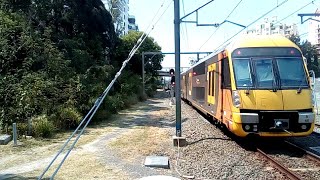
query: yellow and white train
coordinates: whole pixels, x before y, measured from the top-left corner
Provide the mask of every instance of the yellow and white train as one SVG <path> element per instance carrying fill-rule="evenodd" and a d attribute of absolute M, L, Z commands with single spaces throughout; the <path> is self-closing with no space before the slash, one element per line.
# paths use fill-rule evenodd
<path fill-rule="evenodd" d="M 186 71 L 181 74 L 181 88 L 182 98 L 190 103 L 199 110 L 211 116 L 217 121 L 222 123 L 233 133 L 238 136 L 243 137 L 252 134 L 269 137 L 307 136 L 313 132 L 315 118 L 313 96 L 309 74 L 305 61 L 300 49 L 292 42 L 288 39 L 279 35 L 269 35 L 267 36 L 245 36 L 231 43 L 225 48 L 217 53 L 213 53 L 196 64 Z"/>

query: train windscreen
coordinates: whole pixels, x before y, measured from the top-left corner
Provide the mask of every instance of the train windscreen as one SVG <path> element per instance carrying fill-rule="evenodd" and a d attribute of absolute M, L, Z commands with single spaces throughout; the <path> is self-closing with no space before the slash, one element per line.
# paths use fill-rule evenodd
<path fill-rule="evenodd" d="M 284 87 L 296 87 L 296 86 L 300 87 L 304 87 L 308 86 L 306 75 L 302 58 L 276 58 L 277 66 L 279 70 L 279 74 L 281 82 L 281 86 Z"/>
<path fill-rule="evenodd" d="M 297 49 L 293 48 L 247 48 L 245 49 L 238 49 L 234 51 L 232 55 L 234 72 L 235 75 L 236 85 L 238 89 L 244 89 L 248 88 L 252 89 L 281 89 L 304 88 L 308 87 L 308 83 L 306 74 L 301 53 Z"/>

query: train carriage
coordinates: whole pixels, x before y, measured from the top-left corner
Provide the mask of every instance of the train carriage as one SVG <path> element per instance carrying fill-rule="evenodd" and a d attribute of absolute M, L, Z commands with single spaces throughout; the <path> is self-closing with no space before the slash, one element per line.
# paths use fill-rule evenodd
<path fill-rule="evenodd" d="M 213 53 L 196 64 L 186 71 L 181 74 L 181 98 L 189 102 L 201 111 L 211 116 L 216 120 L 222 123 L 233 133 L 238 136 L 244 137 L 250 134 L 269 137 L 306 136 L 313 132 L 315 116 L 313 108 L 313 94 L 307 69 L 306 63 L 299 48 L 292 42 L 286 38 L 279 35 L 269 35 L 267 36 L 245 36 L 231 43 L 225 48 L 217 53 Z"/>

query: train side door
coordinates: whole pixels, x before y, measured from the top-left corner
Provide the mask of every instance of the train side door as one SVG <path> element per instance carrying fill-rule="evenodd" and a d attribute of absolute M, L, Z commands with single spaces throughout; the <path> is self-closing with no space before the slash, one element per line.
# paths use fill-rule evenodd
<path fill-rule="evenodd" d="M 207 101 L 209 105 L 214 105 L 215 103 L 215 92 L 214 94 L 216 86 L 215 79 L 216 79 L 215 75 L 216 77 L 216 64 L 212 64 L 208 66 L 207 79 L 207 85 L 208 89 L 207 94 L 208 96 Z"/>

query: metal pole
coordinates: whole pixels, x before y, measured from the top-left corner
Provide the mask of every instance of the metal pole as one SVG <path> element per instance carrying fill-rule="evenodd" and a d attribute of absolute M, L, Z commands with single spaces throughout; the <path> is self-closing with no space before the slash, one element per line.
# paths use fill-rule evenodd
<path fill-rule="evenodd" d="M 200 53 L 197 53 L 197 59 L 198 63 L 200 59 L 199 54 Z"/>
<path fill-rule="evenodd" d="M 180 74 L 180 4 L 179 0 L 174 0 L 174 22 L 175 42 L 175 84 L 176 108 L 176 135 L 177 137 L 181 137 L 182 136 L 181 129 L 181 100 Z"/>
<path fill-rule="evenodd" d="M 17 128 L 16 123 L 13 123 L 13 136 L 14 146 L 17 146 Z"/>
<path fill-rule="evenodd" d="M 142 87 L 143 97 L 145 94 L 145 76 L 144 65 L 144 61 L 145 55 L 143 51 L 142 54 Z"/>

